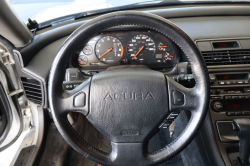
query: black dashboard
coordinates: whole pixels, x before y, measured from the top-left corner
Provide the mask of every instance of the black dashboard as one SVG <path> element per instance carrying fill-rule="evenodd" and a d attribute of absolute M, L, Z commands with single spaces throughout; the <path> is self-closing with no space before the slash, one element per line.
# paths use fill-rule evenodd
<path fill-rule="evenodd" d="M 122 65 L 145 65 L 149 67 L 149 68 L 161 70 L 165 68 L 170 68 L 174 66 L 179 62 L 180 58 L 180 52 L 178 48 L 171 40 L 159 33 L 152 31 L 144 30 L 132 31 L 120 31 L 104 32 L 100 34 L 95 36 L 86 42 L 88 44 L 80 45 L 78 50 L 74 54 L 72 57 L 72 65 L 77 68 L 84 69 L 104 69 L 111 66 Z"/>
<path fill-rule="evenodd" d="M 249 63 L 245 63 L 250 55 L 246 53 L 250 48 L 250 20 L 249 5 L 199 5 L 184 6 L 146 9 L 144 11 L 153 13 L 169 19 L 183 29 L 190 37 L 194 41 L 205 58 L 210 76 L 217 75 L 222 73 L 225 75 L 238 73 L 248 73 L 250 69 Z M 155 31 L 150 31 L 140 28 L 133 28 L 129 30 L 122 29 L 105 31 L 94 36 L 85 43 L 80 44 L 77 49 L 73 52 L 67 68 L 76 68 L 85 73 L 85 71 L 100 71 L 112 66 L 129 65 L 143 65 L 156 70 L 173 69 L 181 63 L 178 62 L 188 62 L 183 53 L 178 46 L 169 39 Z M 229 157 L 229 153 L 237 151 L 238 145 L 238 139 L 231 142 L 223 142 L 222 137 L 219 133 L 218 129 L 220 127 L 217 122 L 231 122 L 234 117 L 249 117 L 249 91 L 250 83 L 241 83 L 243 78 L 225 80 L 215 77 L 211 84 L 211 98 L 209 112 L 201 132 L 202 138 L 208 151 L 211 165 L 231 165 L 232 161 Z M 21 79 L 26 78 L 38 80 L 41 88 L 41 105 L 44 109 L 49 108 L 48 104 L 47 91 L 48 76 L 53 61 L 59 49 L 68 36 L 81 25 L 92 17 L 89 17 L 50 27 L 37 31 L 32 42 L 28 46 L 14 50 L 14 58 L 16 63 L 18 75 Z M 223 43 L 226 41 L 235 41 L 239 43 L 239 48 L 214 48 L 213 43 L 219 41 Z M 244 63 L 233 62 L 233 53 L 237 51 L 237 57 L 244 56 Z M 213 108 L 220 107 L 224 105 L 224 109 L 218 111 Z M 224 81 L 224 85 L 219 83 Z M 228 102 L 230 105 L 223 104 Z M 247 111 L 247 115 L 243 114 Z M 239 107 L 243 108 L 240 111 Z M 233 104 L 239 104 L 234 106 Z"/>

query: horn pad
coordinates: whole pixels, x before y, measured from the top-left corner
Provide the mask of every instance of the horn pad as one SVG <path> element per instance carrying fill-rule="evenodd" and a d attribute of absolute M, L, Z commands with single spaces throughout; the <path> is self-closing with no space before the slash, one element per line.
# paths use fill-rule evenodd
<path fill-rule="evenodd" d="M 90 122 L 105 136 L 111 141 L 116 142 L 142 142 L 146 139 L 148 139 L 157 132 L 158 126 L 161 124 L 168 114 L 168 96 L 165 76 L 162 73 L 148 69 L 142 68 L 117 68 L 119 69 L 108 70 L 100 73 L 93 76 L 90 91 L 90 111 L 87 117 Z"/>

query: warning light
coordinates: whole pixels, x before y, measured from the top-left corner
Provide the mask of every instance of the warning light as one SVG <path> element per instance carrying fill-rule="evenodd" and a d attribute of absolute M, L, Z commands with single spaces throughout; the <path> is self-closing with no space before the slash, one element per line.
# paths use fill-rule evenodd
<path fill-rule="evenodd" d="M 118 44 L 114 43 L 112 44 L 115 46 Z"/>
<path fill-rule="evenodd" d="M 233 164 L 235 165 L 239 165 L 238 164 L 237 160 L 233 160 Z"/>

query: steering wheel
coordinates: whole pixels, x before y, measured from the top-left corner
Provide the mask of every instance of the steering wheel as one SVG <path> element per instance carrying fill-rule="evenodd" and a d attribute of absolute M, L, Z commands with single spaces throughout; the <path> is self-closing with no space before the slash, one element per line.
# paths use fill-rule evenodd
<path fill-rule="evenodd" d="M 132 11 L 125 11 L 106 14 L 93 19 L 81 26 L 71 34 L 63 44 L 56 56 L 51 69 L 49 79 L 49 102 L 55 124 L 59 131 L 63 137 L 71 147 L 86 158 L 103 165 L 122 165 L 126 166 L 139 165 L 155 165 L 163 162 L 173 157 L 183 150 L 192 140 L 200 128 L 207 113 L 209 97 L 209 81 L 207 68 L 201 55 L 196 46 L 186 33 L 173 23 L 159 16 L 147 13 Z M 96 74 L 71 91 L 66 91 L 62 89 L 62 83 L 64 79 L 65 68 L 71 55 L 79 46 L 79 44 L 84 45 L 93 36 L 109 28 L 123 25 L 132 25 L 144 27 L 166 36 L 180 47 L 189 60 L 195 80 L 195 88 L 186 88 L 169 77 L 160 72 L 145 68 L 117 68 L 104 71 Z M 149 139 L 156 134 L 164 120 L 176 110 L 184 111 L 189 110 L 191 113 L 191 117 L 185 129 L 174 141 L 163 148 L 151 153 L 148 152 L 147 147 Z M 84 114 L 91 124 L 108 139 L 111 141 L 112 153 L 107 153 L 99 150 L 82 139 L 73 128 L 68 121 L 67 116 L 71 112 L 78 112 Z"/>

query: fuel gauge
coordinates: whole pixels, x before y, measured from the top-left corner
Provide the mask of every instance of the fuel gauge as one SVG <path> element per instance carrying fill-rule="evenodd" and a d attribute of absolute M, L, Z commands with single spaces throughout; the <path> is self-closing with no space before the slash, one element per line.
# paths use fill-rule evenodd
<path fill-rule="evenodd" d="M 160 52 L 163 52 L 167 50 L 165 49 L 169 46 L 162 44 L 164 43 L 159 43 L 158 48 Z"/>

